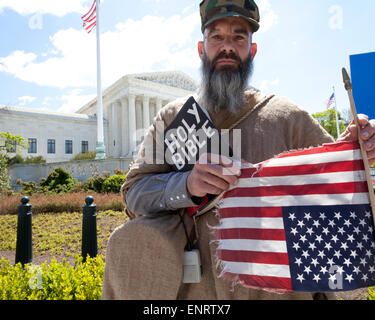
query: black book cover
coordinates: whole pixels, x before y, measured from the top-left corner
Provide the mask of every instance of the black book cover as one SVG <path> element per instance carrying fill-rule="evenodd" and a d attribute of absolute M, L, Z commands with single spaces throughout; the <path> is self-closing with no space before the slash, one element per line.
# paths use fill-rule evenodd
<path fill-rule="evenodd" d="M 193 169 L 194 165 L 202 154 L 207 153 L 222 154 L 228 157 L 232 157 L 232 149 L 227 145 L 223 147 L 221 137 L 219 132 L 212 122 L 193 97 L 190 97 L 183 106 L 173 121 L 166 129 L 164 133 L 164 148 L 165 160 L 172 166 L 175 171 L 188 171 Z"/>

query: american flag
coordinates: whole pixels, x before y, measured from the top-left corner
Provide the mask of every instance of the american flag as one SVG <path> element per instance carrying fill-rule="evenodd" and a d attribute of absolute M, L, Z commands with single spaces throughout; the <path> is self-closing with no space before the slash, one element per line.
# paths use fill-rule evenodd
<path fill-rule="evenodd" d="M 242 170 L 239 184 L 226 192 L 218 206 L 219 225 L 214 228 L 218 242 L 217 257 L 222 269 L 221 276 L 231 279 L 247 287 L 258 288 L 274 291 L 297 291 L 314 292 L 343 291 L 375 285 L 375 250 L 374 227 L 363 160 L 358 142 L 342 142 L 324 145 L 320 147 L 286 153 L 272 159 Z"/>
<path fill-rule="evenodd" d="M 96 0 L 94 0 L 94 1 L 89 11 L 84 15 L 80 18 L 83 20 L 83 26 L 88 33 L 90 33 L 95 26 L 96 24 Z"/>
<path fill-rule="evenodd" d="M 335 100 L 335 95 L 334 92 L 326 102 L 326 105 L 327 109 L 330 107 Z"/>

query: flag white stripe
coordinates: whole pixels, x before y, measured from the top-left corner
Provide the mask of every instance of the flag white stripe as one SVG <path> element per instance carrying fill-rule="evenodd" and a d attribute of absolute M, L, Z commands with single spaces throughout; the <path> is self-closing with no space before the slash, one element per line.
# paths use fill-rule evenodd
<path fill-rule="evenodd" d="M 320 194 L 291 196 L 275 196 L 253 197 L 231 197 L 223 199 L 219 204 L 220 208 L 243 207 L 273 207 L 290 206 L 325 205 L 335 205 L 358 204 L 369 204 L 369 193 L 349 193 L 347 194 Z"/>
<path fill-rule="evenodd" d="M 287 253 L 287 247 L 285 241 L 275 240 L 266 240 L 244 239 L 222 239 L 219 241 L 218 248 L 220 250 L 232 250 L 235 248 L 242 250 L 252 251 L 259 252 L 268 252 Z"/>
<path fill-rule="evenodd" d="M 225 272 L 230 272 L 236 274 L 249 275 L 262 276 L 277 277 L 290 278 L 290 271 L 289 266 L 285 265 L 262 264 L 256 263 L 251 263 L 235 262 L 225 261 L 223 268 Z"/>
<path fill-rule="evenodd" d="M 269 160 L 264 163 L 265 167 L 273 167 L 286 166 L 301 165 L 336 162 L 343 161 L 359 160 L 362 159 L 361 155 L 361 151 L 356 149 L 357 150 L 350 150 L 312 154 L 299 155 L 281 158 L 274 158 Z"/>
<path fill-rule="evenodd" d="M 244 228 L 268 229 L 284 229 L 283 218 L 267 217 L 262 218 L 256 217 L 247 217 L 245 218 L 229 218 L 221 219 L 221 223 L 218 229 Z"/>
<path fill-rule="evenodd" d="M 285 176 L 261 177 L 247 178 L 240 178 L 238 185 L 230 187 L 230 189 L 240 188 L 272 186 L 291 185 L 317 184 L 334 183 L 357 182 L 366 181 L 365 171 L 350 171 L 348 172 L 339 172 L 316 174 L 305 175 Z"/>

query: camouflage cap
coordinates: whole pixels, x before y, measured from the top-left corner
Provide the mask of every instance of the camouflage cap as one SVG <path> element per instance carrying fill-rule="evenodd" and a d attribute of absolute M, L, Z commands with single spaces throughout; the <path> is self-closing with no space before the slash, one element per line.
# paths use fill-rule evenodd
<path fill-rule="evenodd" d="M 256 4 L 254 0 L 203 0 L 200 4 L 200 12 L 202 24 L 202 33 L 209 24 L 218 19 L 226 17 L 240 17 L 245 19 L 249 22 L 252 27 L 252 31 L 255 32 L 259 29 L 259 21 L 260 19 L 258 6 Z"/>

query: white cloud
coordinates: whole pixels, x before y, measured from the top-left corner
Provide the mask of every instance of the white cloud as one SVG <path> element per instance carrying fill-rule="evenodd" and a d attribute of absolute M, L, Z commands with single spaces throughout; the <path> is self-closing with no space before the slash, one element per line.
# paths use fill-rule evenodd
<path fill-rule="evenodd" d="M 260 14 L 260 26 L 259 33 L 263 33 L 267 31 L 277 22 L 278 18 L 277 14 L 276 14 L 272 8 L 270 3 L 269 0 L 261 0 L 257 2 L 259 8 Z"/>
<path fill-rule="evenodd" d="M 44 0 L 0 0 L 0 12 L 4 9 L 10 9 L 16 12 L 21 15 L 28 15 L 37 13 L 46 14 L 52 14 L 61 17 L 69 13 L 75 12 L 84 14 L 85 10 L 89 10 L 90 3 L 92 0 L 63 0 L 58 1 Z"/>
<path fill-rule="evenodd" d="M 193 37 L 194 32 L 199 31 L 200 19 L 198 12 L 184 17 L 176 15 L 167 18 L 152 16 L 146 16 L 139 20 L 129 19 L 123 23 L 117 24 L 115 30 L 106 32 L 101 35 L 102 86 L 108 86 L 126 74 L 132 73 L 167 70 L 184 70 L 184 68 L 199 68 L 200 62 L 196 48 L 196 41 Z M 48 52 L 54 53 L 46 56 L 44 52 L 40 57 L 33 53 L 26 53 L 22 51 L 15 51 L 8 56 L 0 59 L 0 70 L 11 74 L 20 79 L 37 84 L 61 88 L 76 87 L 96 87 L 96 41 L 95 32 L 88 34 L 83 30 L 70 29 L 61 30 L 54 34 L 50 39 L 52 49 Z"/>
<path fill-rule="evenodd" d="M 20 50 L 16 50 L 11 54 L 7 57 L 3 58 L 0 58 L 0 71 L 2 71 L 15 75 L 17 75 L 17 77 L 22 77 L 22 73 L 23 73 L 26 66 L 34 62 L 37 57 L 34 53 L 24 53 L 26 52 Z"/>
<path fill-rule="evenodd" d="M 62 96 L 61 99 L 63 103 L 59 109 L 58 108 L 57 112 L 70 113 L 74 113 L 86 103 L 91 100 L 97 96 L 95 94 L 89 95 L 82 95 L 82 90 L 80 89 L 74 89 L 67 94 Z"/>
<path fill-rule="evenodd" d="M 19 106 L 23 106 L 29 103 L 31 103 L 36 100 L 36 97 L 28 96 L 23 96 L 18 98 L 19 103 L 18 104 Z"/>

